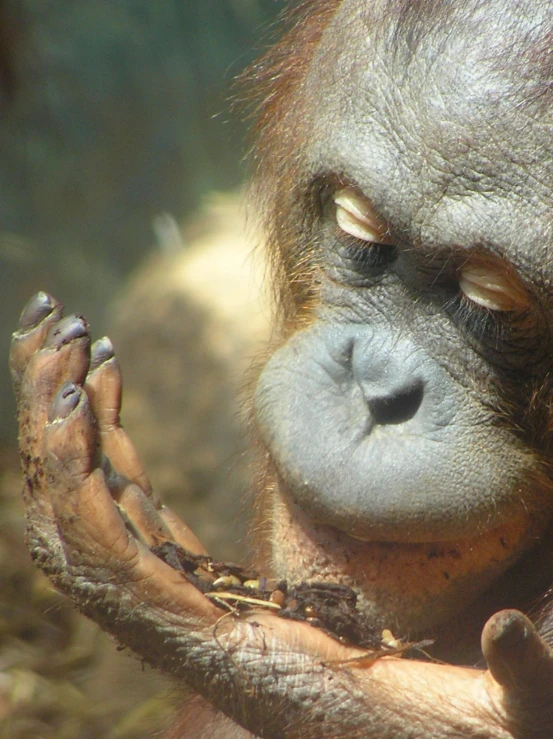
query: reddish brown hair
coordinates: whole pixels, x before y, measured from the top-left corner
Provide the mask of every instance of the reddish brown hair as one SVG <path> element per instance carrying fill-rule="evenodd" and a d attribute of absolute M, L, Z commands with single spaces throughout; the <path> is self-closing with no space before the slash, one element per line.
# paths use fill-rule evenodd
<path fill-rule="evenodd" d="M 252 160 L 254 168 L 253 189 L 253 202 L 262 214 L 265 236 L 272 263 L 277 302 L 285 317 L 297 317 L 297 309 L 308 301 L 305 292 L 312 281 L 305 270 L 305 242 L 299 248 L 297 219 L 299 176 L 302 147 L 302 121 L 293 102 L 300 98 L 302 85 L 323 32 L 342 0 L 306 0 L 287 9 L 282 19 L 285 31 L 280 41 L 249 69 L 246 78 L 253 109 L 255 142 L 252 148 Z"/>

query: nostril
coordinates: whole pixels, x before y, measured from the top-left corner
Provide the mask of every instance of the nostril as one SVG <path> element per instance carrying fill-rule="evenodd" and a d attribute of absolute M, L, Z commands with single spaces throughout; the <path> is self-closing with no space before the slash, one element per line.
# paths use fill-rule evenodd
<path fill-rule="evenodd" d="M 424 391 L 422 382 L 418 382 L 409 387 L 401 389 L 383 396 L 369 397 L 368 404 L 372 418 L 375 423 L 381 425 L 390 425 L 403 423 L 408 421 L 415 416 L 422 402 Z"/>

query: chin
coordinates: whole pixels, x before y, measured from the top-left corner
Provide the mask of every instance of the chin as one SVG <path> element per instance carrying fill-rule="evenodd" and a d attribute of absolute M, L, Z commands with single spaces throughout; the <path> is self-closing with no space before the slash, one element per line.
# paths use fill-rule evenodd
<path fill-rule="evenodd" d="M 290 583 L 322 581 L 348 585 L 358 593 L 358 608 L 376 634 L 387 628 L 399 636 L 428 636 L 432 630 L 441 627 L 480 599 L 507 570 L 519 559 L 535 537 L 542 533 L 537 522 L 525 513 L 507 523 L 466 539 L 417 543 L 363 541 L 329 525 L 317 523 L 296 504 L 281 482 L 271 486 L 273 512 L 272 531 L 272 568 L 276 576 L 287 579 Z"/>

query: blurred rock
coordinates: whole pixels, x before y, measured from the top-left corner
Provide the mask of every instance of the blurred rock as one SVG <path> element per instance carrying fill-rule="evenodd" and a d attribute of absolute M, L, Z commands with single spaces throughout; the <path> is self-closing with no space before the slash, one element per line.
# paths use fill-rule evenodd
<path fill-rule="evenodd" d="M 269 304 L 261 289 L 266 267 L 261 253 L 253 253 L 254 236 L 247 237 L 242 204 L 237 196 L 213 196 L 197 221 L 186 229 L 181 240 L 176 223 L 168 217 L 157 220 L 160 248 L 132 276 L 109 311 L 111 318 L 108 332 L 113 341 L 123 371 L 124 383 L 123 421 L 138 448 L 144 465 L 157 490 L 170 505 L 177 509 L 215 557 L 237 559 L 243 550 L 244 528 L 241 500 L 251 486 L 252 470 L 245 429 L 245 406 L 244 379 L 252 359 L 268 339 L 270 318 Z"/>

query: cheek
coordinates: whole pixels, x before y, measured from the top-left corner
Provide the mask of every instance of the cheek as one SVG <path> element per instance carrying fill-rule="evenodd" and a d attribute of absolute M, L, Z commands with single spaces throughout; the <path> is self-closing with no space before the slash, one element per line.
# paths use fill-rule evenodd
<path fill-rule="evenodd" d="M 360 594 L 359 606 L 364 616 L 372 623 L 377 634 L 386 627 L 399 634 L 412 634 L 448 620 L 478 598 L 520 555 L 532 539 L 540 534 L 539 527 L 524 516 L 479 537 L 451 542 L 412 544 L 383 543 L 357 541 L 331 526 L 315 524 L 291 499 L 277 482 L 270 486 L 271 497 L 267 502 L 271 507 L 272 564 L 275 575 L 293 582 L 310 581 L 330 581 L 349 585 Z"/>

